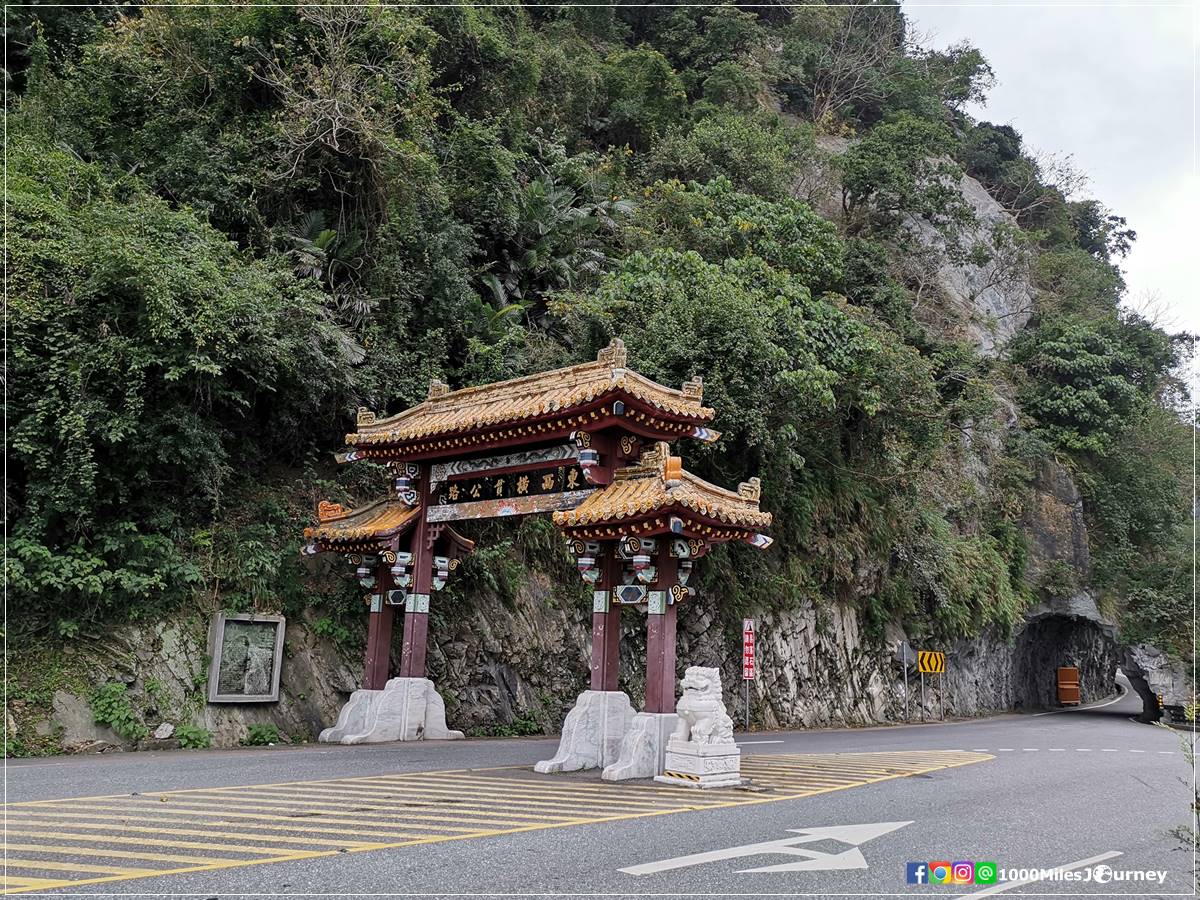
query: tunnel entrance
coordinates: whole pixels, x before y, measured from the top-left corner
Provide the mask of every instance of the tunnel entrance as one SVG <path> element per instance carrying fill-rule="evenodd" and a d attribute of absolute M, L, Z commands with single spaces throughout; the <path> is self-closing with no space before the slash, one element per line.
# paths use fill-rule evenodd
<path fill-rule="evenodd" d="M 1058 707 L 1056 671 L 1059 666 L 1075 666 L 1079 669 L 1081 704 L 1087 704 L 1104 699 L 1115 691 L 1115 677 L 1120 658 L 1112 628 L 1086 618 L 1058 615 L 1050 615 L 1030 621 L 1016 639 L 1013 668 L 1014 700 L 1019 709 L 1045 709 Z"/>

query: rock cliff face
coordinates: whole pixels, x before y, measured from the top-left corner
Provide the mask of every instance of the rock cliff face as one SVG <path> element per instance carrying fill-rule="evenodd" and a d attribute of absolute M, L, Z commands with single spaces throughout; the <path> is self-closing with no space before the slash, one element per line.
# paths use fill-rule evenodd
<path fill-rule="evenodd" d="M 930 221 L 912 216 L 904 224 L 916 243 L 903 257 L 904 277 L 933 296 L 918 303 L 917 317 L 934 330 L 972 341 L 983 355 L 993 357 L 1031 319 L 1036 293 L 1028 273 L 1028 262 L 1018 244 L 1009 238 L 1018 226 L 1012 216 L 973 178 L 963 174 L 956 186 L 975 222 L 949 238 Z M 807 202 L 832 221 L 842 222 L 844 215 L 835 159 L 853 146 L 854 140 L 824 135 L 817 139 L 817 157 L 792 184 L 792 195 Z"/>
<path fill-rule="evenodd" d="M 928 221 L 913 217 L 906 223 L 928 253 L 909 256 L 913 279 L 930 282 L 943 301 L 933 307 L 932 317 L 940 317 L 943 322 L 931 321 L 936 327 L 957 329 L 986 356 L 997 357 L 1002 348 L 1029 320 L 1033 311 L 1035 292 L 1028 275 L 1027 264 L 1020 251 L 1007 237 L 1015 233 L 1016 222 L 987 192 L 979 182 L 963 174 L 957 188 L 975 219 L 975 223 L 954 239 L 955 247 Z"/>
<path fill-rule="evenodd" d="M 63 662 L 71 675 L 54 692 L 48 709 L 14 717 L 18 739 L 23 729 L 51 739 L 66 752 L 143 748 L 152 749 L 179 745 L 173 731 L 180 725 L 194 725 L 210 731 L 215 746 L 233 746 L 245 739 L 251 724 L 273 724 L 285 738 L 307 739 L 336 719 L 337 711 L 361 674 L 359 666 L 345 659 L 330 642 L 316 635 L 306 621 L 287 624 L 279 701 L 275 703 L 207 704 L 205 682 L 208 663 L 208 620 L 195 617 L 180 618 L 115 629 L 99 640 L 72 646 Z M 152 733 L 137 743 L 121 737 L 112 728 L 96 724 L 89 701 L 93 688 L 113 681 L 125 685 L 133 716 Z M 172 725 L 157 739 L 153 733 L 163 724 Z"/>

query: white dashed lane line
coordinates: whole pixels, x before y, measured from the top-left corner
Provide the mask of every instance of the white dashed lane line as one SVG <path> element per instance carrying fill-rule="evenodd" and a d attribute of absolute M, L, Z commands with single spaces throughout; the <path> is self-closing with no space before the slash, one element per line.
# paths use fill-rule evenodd
<path fill-rule="evenodd" d="M 1143 749 L 1122 748 L 1100 748 L 1098 752 L 1113 753 L 1124 752 L 1142 754 L 1153 752 L 1159 755 L 1176 755 L 1178 751 L 1151 751 Z M 995 752 L 1001 753 L 1010 752 L 1015 752 L 1014 748 L 1001 747 L 994 750 L 986 748 L 973 748 L 972 752 L 986 753 Z M 1068 748 L 1051 747 L 1045 749 L 1049 752 L 1068 752 Z M 1076 752 L 1096 752 L 1096 748 L 1072 748 Z M 1022 752 L 1038 752 L 1044 748 L 1027 748 L 1021 748 Z"/>

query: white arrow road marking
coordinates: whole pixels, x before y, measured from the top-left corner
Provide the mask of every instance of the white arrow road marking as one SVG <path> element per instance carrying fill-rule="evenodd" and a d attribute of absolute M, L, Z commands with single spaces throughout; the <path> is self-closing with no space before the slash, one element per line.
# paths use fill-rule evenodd
<path fill-rule="evenodd" d="M 800 836 L 692 854 L 619 869 L 623 873 L 635 875 L 649 874 L 722 860 L 769 854 L 807 857 L 799 862 L 742 871 L 789 871 L 867 868 L 867 864 L 856 846 L 912 823 L 912 821 L 830 826 L 788 830 Z M 851 846 L 851 850 L 833 853 L 802 849 L 798 845 L 822 841 L 834 840 Z"/>
<path fill-rule="evenodd" d="M 853 847 L 849 850 L 836 854 L 821 853 L 816 851 L 795 851 L 798 856 L 801 852 L 812 858 L 795 862 L 749 869 L 738 870 L 737 874 L 748 873 L 776 873 L 781 872 L 865 869 L 869 866 L 858 847 Z"/>

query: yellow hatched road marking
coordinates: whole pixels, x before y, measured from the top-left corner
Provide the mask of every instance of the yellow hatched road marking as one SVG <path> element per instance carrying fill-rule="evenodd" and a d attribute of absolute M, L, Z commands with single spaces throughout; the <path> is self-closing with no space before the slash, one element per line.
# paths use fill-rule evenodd
<path fill-rule="evenodd" d="M 15 859 L 10 857 L 3 862 L 9 869 L 16 868 L 50 871 L 63 871 L 87 873 L 102 873 L 116 875 L 138 876 L 159 874 L 166 870 L 88 865 L 83 865 L 40 860 Z"/>
<path fill-rule="evenodd" d="M 156 814 L 221 817 L 269 822 L 302 822 L 306 824 L 288 826 L 294 830 L 305 830 L 309 818 L 313 819 L 312 824 L 322 830 L 341 833 L 371 834 L 370 830 L 325 828 L 324 824 L 372 826 L 381 824 L 379 819 L 324 815 L 309 817 L 288 816 L 265 813 L 236 812 L 228 809 L 228 804 L 207 804 L 190 800 L 172 800 L 171 804 L 165 804 L 132 808 L 126 804 L 91 802 L 73 807 L 98 809 L 111 814 L 122 813 L 135 818 L 152 811 Z M 468 832 L 474 829 L 452 826 L 432 825 L 421 823 L 420 828 L 433 831 Z M 495 823 L 504 825 L 521 824 L 506 821 Z M 450 817 L 439 817 L 443 822 Z"/>
<path fill-rule="evenodd" d="M 502 781 L 491 776 L 456 775 L 419 777 L 407 776 L 375 776 L 356 786 L 359 790 L 386 787 L 395 790 L 403 790 L 411 787 L 419 790 L 462 791 L 468 789 L 473 793 L 503 790 L 505 794 L 538 800 L 546 798 L 565 797 L 586 799 L 595 802 L 608 802 L 634 806 L 652 806 L 661 804 L 661 797 L 632 797 L 619 791 L 612 791 L 603 794 L 586 790 L 585 784 L 577 786 L 574 782 L 555 785 L 530 784 L 528 779 L 507 779 Z"/>
<path fill-rule="evenodd" d="M 843 772 L 825 768 L 792 767 L 779 765 L 769 766 L 743 766 L 743 771 L 756 774 L 761 773 L 765 775 L 777 775 L 794 778 L 813 777 L 833 778 L 840 781 L 844 781 L 849 779 L 878 777 L 906 770 L 896 770 L 864 772 L 858 770 Z"/>
<path fill-rule="evenodd" d="M 182 799 L 170 798 L 171 805 L 198 806 L 226 809 L 231 801 L 264 809 L 285 810 L 307 807 L 317 810 L 328 809 L 351 813 L 380 812 L 392 817 L 402 817 L 410 819 L 427 819 L 437 822 L 473 822 L 481 820 L 473 818 L 457 818 L 458 814 L 473 816 L 473 807 L 485 814 L 500 814 L 504 820 L 496 820 L 491 824 L 522 824 L 522 820 L 540 821 L 572 818 L 543 812 L 508 812 L 509 806 L 495 801 L 489 806 L 467 802 L 440 802 L 435 798 L 425 802 L 402 801 L 398 803 L 385 803 L 377 799 L 371 804 L 356 795 L 341 794 L 342 802 L 337 802 L 334 795 L 317 794 L 324 800 L 312 799 L 288 800 L 290 796 L 305 797 L 307 792 L 295 791 L 285 796 L 276 796 L 259 792 L 233 793 L 212 797 L 205 795 L 190 795 Z M 331 822 L 322 811 L 310 814 Z M 347 798 L 355 802 L 348 810 Z"/>
<path fill-rule="evenodd" d="M 539 808 L 547 806 L 560 809 L 565 802 L 602 807 L 617 806 L 640 811 L 644 809 L 655 807 L 640 802 L 636 804 L 625 804 L 614 801 L 580 800 L 575 795 L 564 794 L 558 799 L 550 798 L 515 790 L 511 794 L 505 792 L 502 786 L 492 789 L 479 790 L 473 787 L 469 790 L 452 784 L 445 784 L 434 781 L 412 782 L 415 796 L 451 797 L 469 800 L 477 798 L 482 801 L 499 799 L 506 801 L 506 806 Z M 388 784 L 389 790 L 399 790 L 405 786 Z"/>
<path fill-rule="evenodd" d="M 39 846 L 28 851 L 113 859 L 196 860 L 196 864 L 158 870 L 9 859 L 9 866 L 36 870 L 105 874 L 59 880 L 9 875 L 0 894 L 264 864 L 540 830 L 795 799 L 994 759 L 991 754 L 965 751 L 900 751 L 863 754 L 774 754 L 745 757 L 743 773 L 774 790 L 766 795 L 727 792 L 702 796 L 677 786 L 540 780 L 524 767 L 502 767 L 163 792 L 150 796 L 114 795 L 12 804 L 7 807 L 10 822 L 22 829 L 32 825 L 57 829 L 50 832 L 19 832 L 26 836 L 63 840 L 152 845 L 151 839 L 129 836 L 131 832 L 201 837 L 206 843 L 157 839 L 153 845 L 259 854 L 266 858 L 248 859 L 124 853 L 99 847 Z M 293 816 L 239 811 L 249 802 L 260 808 L 275 801 L 287 804 L 266 809 L 297 810 Z M 473 817 L 461 821 L 484 827 L 466 828 L 430 824 L 423 820 L 452 821 L 454 815 Z M 268 846 L 242 845 L 242 841 L 292 844 L 277 850 Z M 150 827 L 153 823 L 193 825 L 189 828 Z M 355 834 L 372 838 L 367 841 L 340 838 Z M 270 831 L 302 832 L 298 835 L 264 834 Z M 340 813 L 348 808 L 362 817 Z M 444 802 L 448 793 L 458 802 Z"/>
<path fill-rule="evenodd" d="M 61 881 L 46 879 L 33 878 L 21 876 L 0 875 L 0 884 L 22 891 L 58 886 L 62 885 Z"/>
<path fill-rule="evenodd" d="M 445 773 L 437 779 L 446 783 L 461 783 L 476 785 L 483 783 L 498 789 L 509 786 L 518 787 L 531 794 L 536 791 L 539 795 L 553 796 L 562 795 L 611 800 L 620 804 L 644 807 L 659 807 L 665 802 L 661 790 L 643 785 L 630 784 L 627 788 L 640 788 L 646 793 L 642 796 L 634 796 L 620 787 L 607 788 L 587 782 L 569 782 L 557 784 L 530 783 L 530 779 L 508 778 L 491 775 L 475 777 L 462 773 Z M 403 786 L 403 780 L 409 776 L 375 776 L 373 780 Z"/>
<path fill-rule="evenodd" d="M 218 820 L 211 822 L 194 822 L 190 824 L 202 824 L 254 828 L 259 829 L 325 833 L 341 835 L 354 834 L 374 837 L 376 841 L 326 840 L 274 837 L 269 840 L 292 840 L 308 844 L 317 843 L 339 847 L 349 844 L 375 844 L 379 837 L 388 835 L 405 838 L 428 837 L 428 833 L 405 834 L 403 829 L 373 830 L 329 828 L 317 823 L 302 825 L 279 825 L 257 822 Z M 81 818 L 95 820 L 97 814 L 47 812 L 39 810 L 37 816 L 74 819 Z M 137 821 L 170 824 L 180 824 L 178 819 L 138 816 Z M 113 812 L 102 806 L 93 806 L 89 804 L 79 804 L 76 808 L 94 808 L 107 814 Z M 190 814 L 188 810 L 164 810 L 178 814 Z M 120 827 L 130 830 L 143 830 L 121 823 Z M 80 827 L 75 822 L 71 822 L 71 827 Z M 465 832 L 475 833 L 468 829 L 458 829 Z M 161 830 L 157 829 L 149 829 L 155 833 Z M 10 810 L 8 815 L 12 816 L 14 811 Z M 206 835 L 211 832 L 199 832 Z"/>
<path fill-rule="evenodd" d="M 743 766 L 743 770 L 766 773 L 778 773 L 791 776 L 817 776 L 834 777 L 841 780 L 860 777 L 876 777 L 906 770 L 900 769 L 882 770 L 884 769 L 839 771 L 832 767 L 817 767 L 774 765 L 770 766 Z"/>
<path fill-rule="evenodd" d="M 784 769 L 788 772 L 831 772 L 841 775 L 885 775 L 890 772 L 895 772 L 899 769 L 910 769 L 912 766 L 867 766 L 861 763 L 856 766 L 841 766 L 834 762 L 811 762 L 799 760 L 758 761 L 751 757 L 746 763 L 750 768 L 761 769 L 765 768 Z"/>
<path fill-rule="evenodd" d="M 288 852 L 287 848 L 272 848 L 260 846 L 225 843 L 213 843 L 194 841 L 177 841 L 138 836 L 134 837 L 115 835 L 80 834 L 62 831 L 45 831 L 10 827 L 5 829 L 6 836 L 37 837 L 46 837 L 67 841 L 88 841 L 104 843 L 132 844 L 142 846 L 159 846 L 184 849 L 203 849 L 274 856 L 284 855 Z M 92 828 L 111 828 L 104 824 L 89 824 L 71 827 Z M 154 834 L 172 830 L 146 828 L 140 829 Z M 197 831 L 196 834 L 210 834 Z M 216 833 L 216 836 L 229 833 Z M 53 824 L 51 823 L 31 823 L 35 824 Z M 304 841 L 298 838 L 293 840 Z"/>
<path fill-rule="evenodd" d="M 241 860 L 210 857 L 149 853 L 110 849 L 94 849 L 69 846 L 61 846 L 33 844 L 20 844 L 6 843 L 5 849 L 12 850 L 74 856 L 105 857 L 120 859 L 135 859 L 173 863 L 193 863 L 197 864 L 218 863 L 233 863 Z"/>
<path fill-rule="evenodd" d="M 308 788 L 302 791 L 280 788 L 255 789 L 251 792 L 223 795 L 259 798 L 265 794 L 274 798 L 274 792 L 286 792 L 285 796 L 296 796 L 320 798 L 359 798 L 365 802 L 380 803 L 395 801 L 389 808 L 398 808 L 406 811 L 422 808 L 419 801 L 428 800 L 424 807 L 455 812 L 464 806 L 496 806 L 500 800 L 507 816 L 512 809 L 512 815 L 527 818 L 542 818 L 545 806 L 559 811 L 566 802 L 575 803 L 571 797 L 528 800 L 525 794 L 514 794 L 511 799 L 499 789 L 484 792 L 451 787 L 428 790 L 424 788 L 408 793 L 397 787 L 381 785 L 374 789 L 357 786 L 350 788 Z M 646 805 L 611 804 L 592 801 L 577 804 L 600 807 L 611 805 L 633 810 L 645 809 Z M 528 814 L 516 811 L 528 809 Z M 453 798 L 450 802 L 443 798 Z M 429 804 L 445 804 L 435 806 Z"/>
<path fill-rule="evenodd" d="M 755 785 L 768 785 L 778 787 L 784 790 L 793 790 L 798 787 L 813 787 L 817 788 L 851 784 L 864 783 L 858 780 L 828 780 L 805 778 L 762 777 L 756 773 L 745 773 Z"/>
<path fill-rule="evenodd" d="M 462 791 L 407 795 L 382 793 L 366 796 L 357 788 L 341 792 L 318 787 L 292 789 L 286 792 L 278 788 L 233 790 L 226 792 L 211 792 L 166 797 L 165 802 L 171 805 L 196 804 L 214 805 L 251 804 L 263 809 L 332 808 L 348 814 L 356 814 L 363 811 L 404 813 L 420 819 L 420 813 L 433 813 L 423 817 L 438 821 L 453 821 L 452 816 L 460 811 L 460 807 L 480 807 L 497 813 L 497 807 L 503 807 L 503 817 L 521 819 L 555 818 L 556 814 L 540 808 L 517 812 L 516 808 L 524 805 L 520 799 L 507 803 L 484 798 L 474 803 L 470 795 Z"/>

